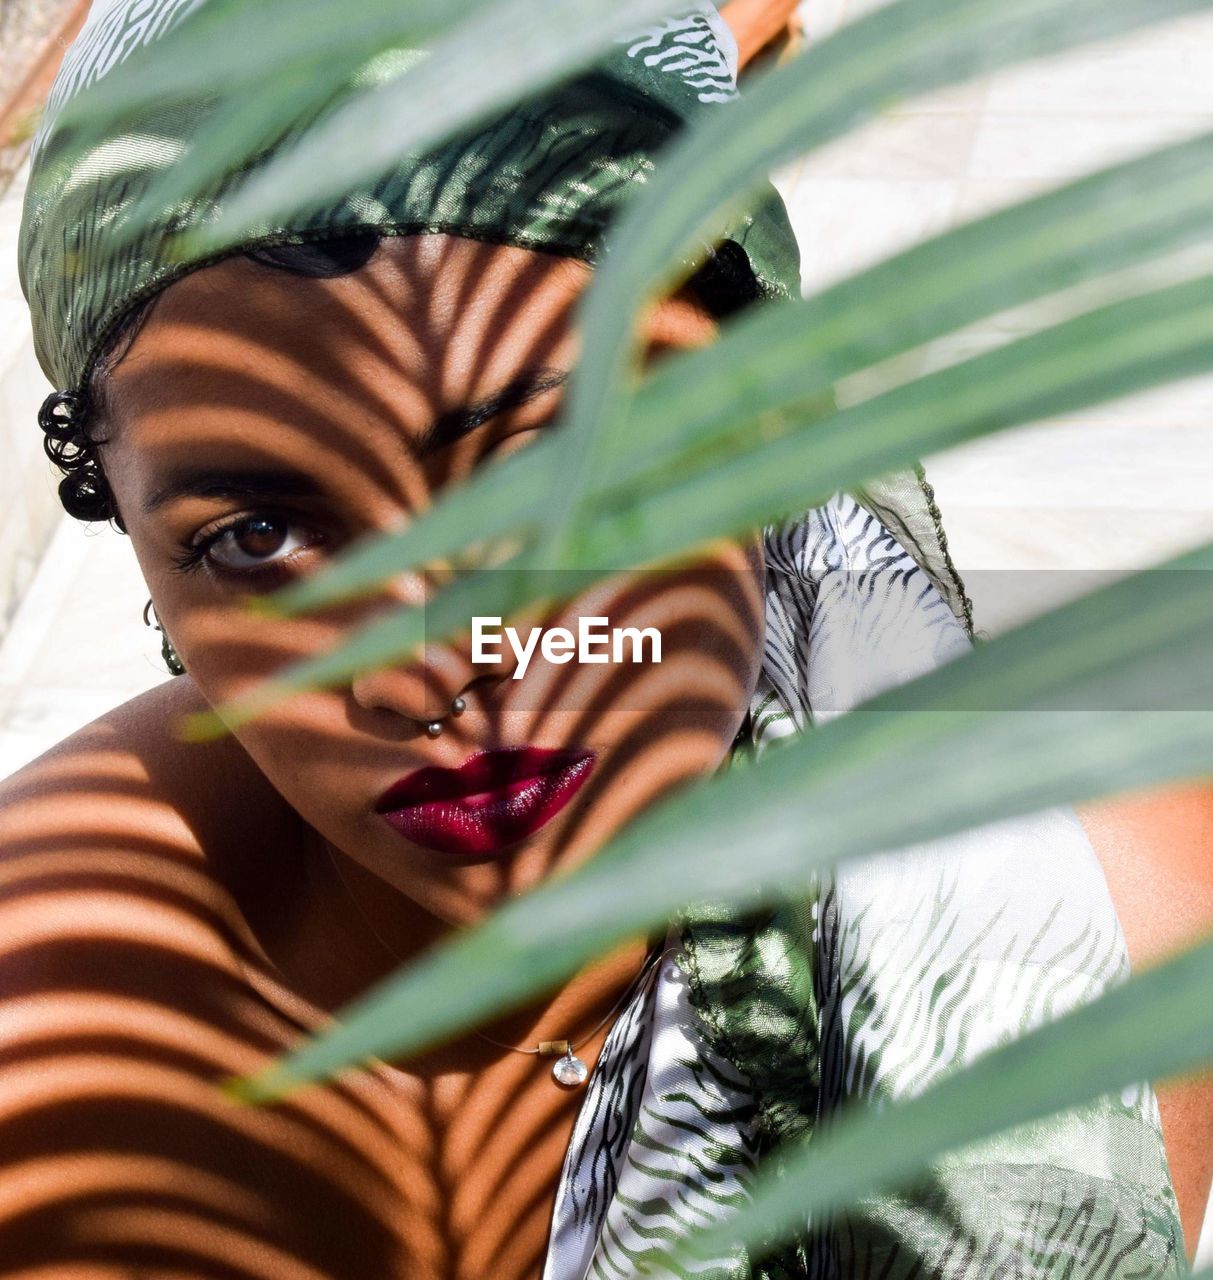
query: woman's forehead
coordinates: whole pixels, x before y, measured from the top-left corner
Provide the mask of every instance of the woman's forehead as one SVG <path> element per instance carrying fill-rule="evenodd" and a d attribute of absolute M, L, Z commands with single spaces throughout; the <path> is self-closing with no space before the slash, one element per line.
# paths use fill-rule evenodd
<path fill-rule="evenodd" d="M 441 234 L 384 239 L 369 261 L 351 273 L 313 279 L 237 256 L 194 272 L 168 287 L 112 376 L 116 403 L 126 412 L 181 397 L 204 398 L 209 385 L 237 379 L 301 391 L 320 382 L 347 394 L 365 385 L 402 383 L 432 396 L 451 384 L 462 392 L 512 376 L 517 367 L 571 358 L 573 308 L 591 274 L 587 264 L 563 257 Z"/>
<path fill-rule="evenodd" d="M 385 237 L 367 262 L 351 271 L 318 278 L 253 261 L 244 255 L 233 256 L 191 273 L 167 287 L 154 312 L 159 322 L 196 323 L 268 339 L 264 323 L 272 320 L 279 329 L 305 328 L 310 315 L 320 315 L 330 322 L 387 322 L 395 330 L 451 332 L 488 312 L 498 325 L 526 327 L 529 316 L 566 311 L 589 282 L 592 270 L 583 261 L 508 245 L 487 244 L 450 234 Z"/>
<path fill-rule="evenodd" d="M 592 273 L 580 261 L 443 235 L 384 241 L 368 261 L 348 274 L 315 279 L 237 256 L 201 270 L 170 286 L 112 373 L 107 390 L 112 443 L 106 446 L 106 468 L 127 509 L 162 507 L 151 495 L 197 489 L 197 468 L 221 466 L 242 474 L 288 464 L 336 494 L 380 494 L 388 504 L 417 508 L 434 490 L 467 473 L 488 450 L 507 450 L 556 420 L 563 385 L 577 358 L 576 304 Z M 699 305 L 679 297 L 649 309 L 644 324 L 650 354 L 710 341 L 716 326 Z"/>
<path fill-rule="evenodd" d="M 198 468 L 224 468 L 244 475 L 287 463 L 335 492 L 367 494 L 367 483 L 396 503 L 419 504 L 428 490 L 467 469 L 500 434 L 549 420 L 574 356 L 572 314 L 590 269 L 554 256 L 438 236 L 383 242 L 368 262 L 347 274 L 316 279 L 236 256 L 182 278 L 166 290 L 110 376 L 106 395 L 114 428 L 105 461 L 128 509 L 160 510 L 163 496 L 215 488 L 214 476 L 199 483 Z"/>
<path fill-rule="evenodd" d="M 167 287 L 109 380 L 106 399 L 120 417 L 201 407 L 211 399 L 226 407 L 238 399 L 249 406 L 279 394 L 298 401 L 323 393 L 327 400 L 378 404 L 384 395 L 419 398 L 426 409 L 441 411 L 445 400 L 487 395 L 533 369 L 571 368 L 577 353 L 576 305 L 593 275 L 587 263 L 573 258 L 442 233 L 384 238 L 367 261 L 352 271 L 317 279 L 237 255 L 191 273 Z M 678 296 L 647 310 L 642 329 L 651 351 L 710 342 L 716 326 L 699 304 Z"/>

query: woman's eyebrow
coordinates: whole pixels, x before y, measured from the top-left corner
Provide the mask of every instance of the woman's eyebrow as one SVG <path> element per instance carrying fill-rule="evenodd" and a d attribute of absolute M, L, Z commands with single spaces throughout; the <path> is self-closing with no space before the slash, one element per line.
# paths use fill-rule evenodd
<path fill-rule="evenodd" d="M 320 497 L 323 492 L 313 479 L 298 471 L 234 469 L 204 465 L 189 465 L 170 472 L 163 483 L 143 501 L 142 510 L 145 515 L 176 499 L 187 496 L 209 498 Z M 428 425 L 415 448 L 419 456 L 426 457 L 450 445 L 477 427 L 503 413 L 523 406 L 567 381 L 568 371 L 549 368 L 529 370 L 481 400 L 447 410 Z"/>
<path fill-rule="evenodd" d="M 451 445 L 477 427 L 503 413 L 524 406 L 546 392 L 562 385 L 568 379 L 568 371 L 551 368 L 536 368 L 525 372 L 483 399 L 447 410 L 433 421 L 422 434 L 416 447 L 419 457 L 427 457 Z"/>
<path fill-rule="evenodd" d="M 191 465 L 170 472 L 163 485 L 152 492 L 142 503 L 143 514 L 149 514 L 170 501 L 187 496 L 210 498 L 283 497 L 322 497 L 322 490 L 315 482 L 301 472 L 290 470 L 281 471 L 234 469 L 203 465 Z"/>

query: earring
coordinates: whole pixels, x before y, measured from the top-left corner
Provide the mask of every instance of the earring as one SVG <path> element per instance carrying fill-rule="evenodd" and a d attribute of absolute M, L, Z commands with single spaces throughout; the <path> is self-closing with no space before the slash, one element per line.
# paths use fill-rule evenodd
<path fill-rule="evenodd" d="M 143 611 L 143 619 L 145 626 L 153 627 L 162 634 L 161 652 L 167 668 L 172 675 L 177 676 L 185 673 L 185 668 L 173 647 L 171 641 L 161 624 L 155 612 L 152 599 L 150 597 Z"/>
<path fill-rule="evenodd" d="M 436 738 L 443 732 L 443 719 L 437 719 L 427 723 L 426 730 L 429 737 Z M 452 700 L 450 714 L 455 717 L 461 716 L 466 709 L 466 701 L 461 697 L 457 696 Z"/>

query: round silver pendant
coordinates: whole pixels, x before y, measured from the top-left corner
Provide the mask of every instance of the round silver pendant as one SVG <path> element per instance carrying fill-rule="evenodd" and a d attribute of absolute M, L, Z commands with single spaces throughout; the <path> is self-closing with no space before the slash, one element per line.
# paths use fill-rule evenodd
<path fill-rule="evenodd" d="M 555 1081 L 562 1086 L 571 1088 L 581 1085 L 587 1078 L 589 1073 L 587 1065 L 570 1051 L 561 1056 L 552 1066 L 552 1075 Z"/>

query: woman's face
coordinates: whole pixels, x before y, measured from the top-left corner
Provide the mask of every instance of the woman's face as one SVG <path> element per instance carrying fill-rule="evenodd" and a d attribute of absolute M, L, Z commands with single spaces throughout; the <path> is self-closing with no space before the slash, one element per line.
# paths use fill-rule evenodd
<path fill-rule="evenodd" d="M 312 280 L 235 257 L 191 274 L 167 289 L 108 382 L 101 459 L 164 626 L 203 698 L 213 706 L 238 696 L 286 665 L 317 654 L 383 612 L 420 600 L 432 586 L 415 574 L 401 575 L 374 597 L 297 620 L 254 617 L 245 603 L 322 568 L 356 539 L 407 524 L 477 468 L 538 438 L 558 417 L 564 379 L 576 355 L 571 313 L 591 273 L 581 262 L 454 237 L 430 235 L 385 240 L 365 266 L 346 276 Z M 662 662 L 561 662 L 537 648 L 523 676 L 508 641 L 493 661 L 475 663 L 471 635 L 429 645 L 413 660 L 361 675 L 344 688 L 302 694 L 235 731 L 245 751 L 310 828 L 442 922 L 470 923 L 502 899 L 590 856 L 639 809 L 724 760 L 757 676 L 763 623 L 761 551 L 758 539 L 717 544 L 693 564 L 646 579 L 622 570 L 565 605 L 522 621 L 578 630 L 578 617 L 606 618 L 608 627 L 658 628 Z M 414 793 L 412 815 L 395 822 L 379 810 L 392 784 L 426 766 L 456 770 L 478 752 L 524 747 L 573 750 L 553 782 L 514 785 L 515 799 L 450 832 Z M 645 321 L 649 353 L 711 340 L 713 322 L 688 302 L 672 299 Z M 484 757 L 499 768 L 520 766 L 523 756 Z M 445 715 L 444 731 L 431 739 L 425 724 Z M 420 790 L 435 800 L 434 775 L 423 775 Z M 457 695 L 467 702 L 461 717 L 448 714 Z"/>

